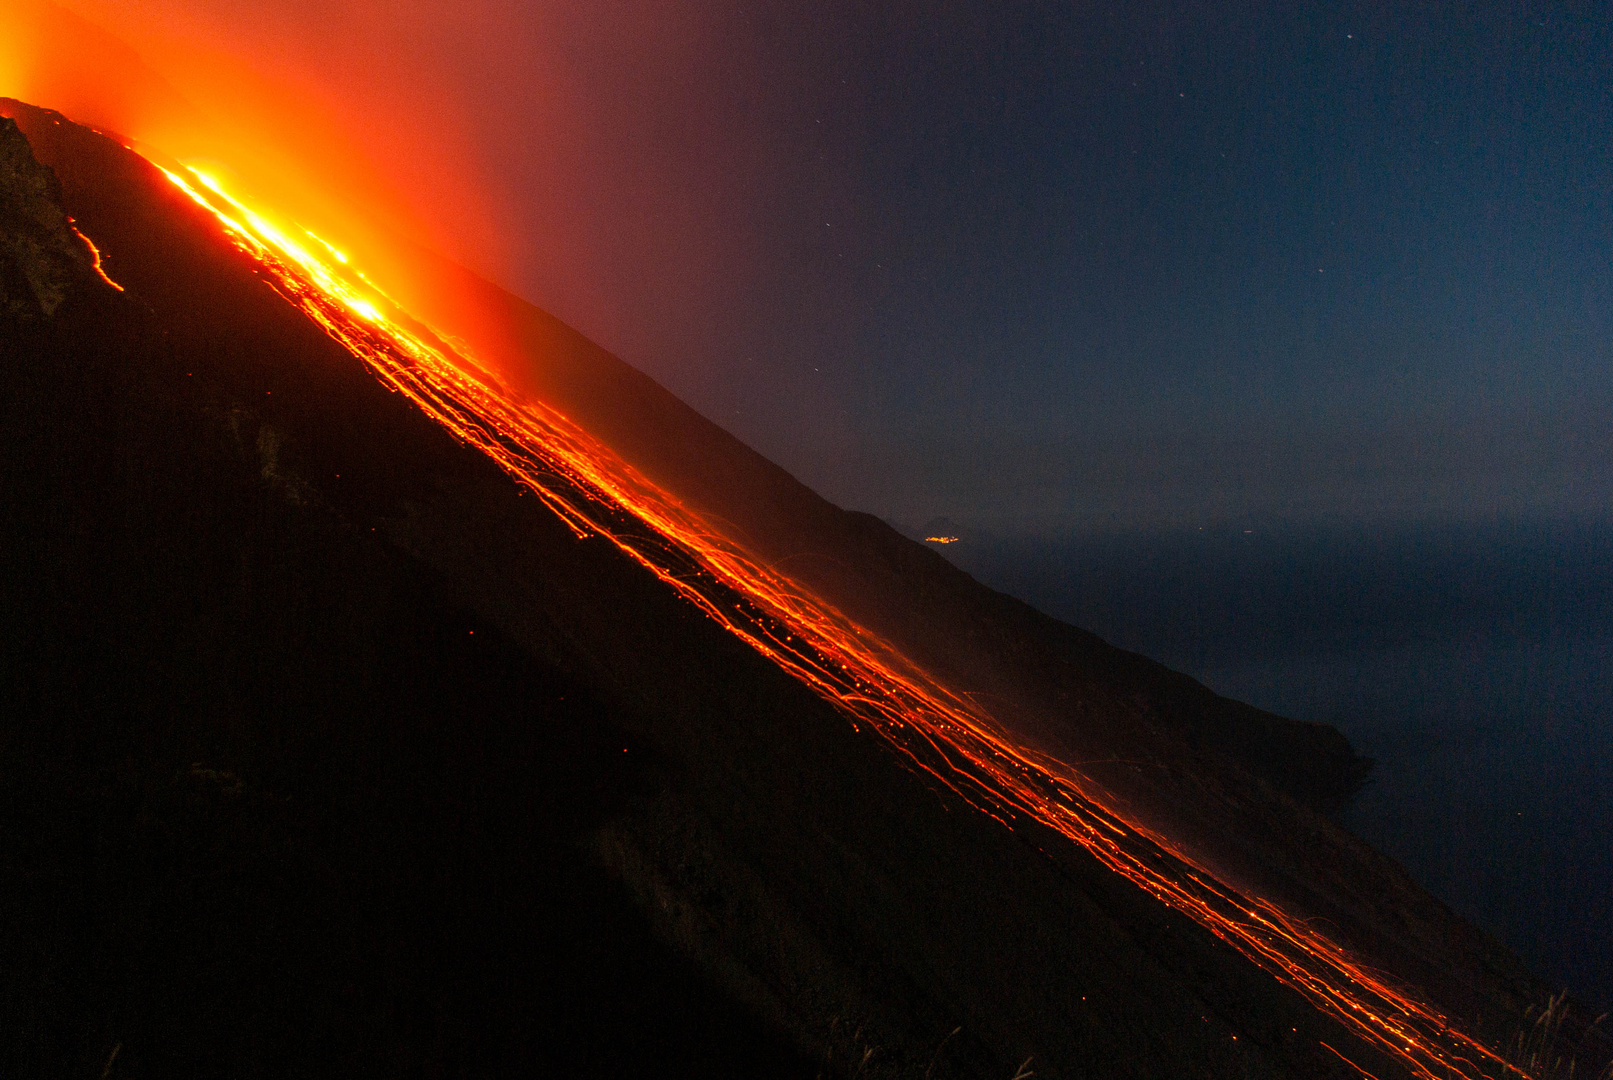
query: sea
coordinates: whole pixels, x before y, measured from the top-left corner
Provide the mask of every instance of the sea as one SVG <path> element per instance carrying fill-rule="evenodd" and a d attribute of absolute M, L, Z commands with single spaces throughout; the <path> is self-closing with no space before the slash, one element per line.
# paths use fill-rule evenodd
<path fill-rule="evenodd" d="M 1540 975 L 1599 1012 L 1613 1010 L 1613 526 L 1605 523 L 1513 522 L 1383 526 L 1248 523 L 1086 532 L 1059 539 L 1015 539 L 967 530 L 942 552 L 982 582 L 1200 680 L 1215 691 L 1285 716 L 1334 724 L 1377 766 L 1341 822 L 1397 861 L 1437 897 L 1517 951 Z"/>

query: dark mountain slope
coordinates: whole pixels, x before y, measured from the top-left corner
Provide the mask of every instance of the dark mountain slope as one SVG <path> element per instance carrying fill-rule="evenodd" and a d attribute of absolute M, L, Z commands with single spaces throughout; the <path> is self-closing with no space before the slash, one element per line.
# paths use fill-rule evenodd
<path fill-rule="evenodd" d="M 62 177 L 65 205 L 102 248 L 123 295 L 81 273 L 56 311 L 9 318 L 0 333 L 0 675 L 12 717 L 1 738 L 0 1000 L 16 1021 L 0 1033 L 2 1059 L 16 1076 L 88 1072 L 113 1061 L 107 1075 L 599 1073 L 603 1074 L 1007 1076 L 1030 1054 L 1039 1076 L 1354 1076 L 1320 1041 L 1339 1047 L 1386 1079 L 1399 1074 L 1262 972 L 1098 866 L 1029 830 L 1013 833 L 920 782 L 829 708 L 599 541 L 578 541 L 542 506 L 379 385 L 351 357 L 284 303 L 161 176 L 109 141 L 11 105 Z M 1425 969 L 1458 1001 L 1495 1012 L 1537 989 L 1507 956 L 1364 854 L 1376 873 L 1338 886 L 1371 892 L 1382 924 L 1415 924 Z M 41 195 L 15 188 L 0 197 L 36 208 Z"/>

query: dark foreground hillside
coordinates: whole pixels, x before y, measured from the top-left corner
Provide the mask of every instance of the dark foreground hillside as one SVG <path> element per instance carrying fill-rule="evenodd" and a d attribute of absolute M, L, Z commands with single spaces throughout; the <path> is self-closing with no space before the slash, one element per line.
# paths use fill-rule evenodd
<path fill-rule="evenodd" d="M 1403 1074 L 1213 938 L 1079 855 L 1029 830 L 1012 832 L 922 782 L 825 705 L 598 540 L 579 541 L 540 504 L 376 383 L 358 363 L 281 300 L 156 173 L 114 144 L 26 107 L 6 104 L 63 181 L 58 189 L 8 124 L 0 143 L 0 685 L 8 713 L 0 744 L 0 1068 L 7 1076 L 493 1075 L 1011 1077 L 1027 1058 L 1038 1077 L 1356 1077 L 1324 1041 L 1386 1079 Z M 1362 869 L 1336 885 L 1369 939 L 1497 1034 L 1541 988 L 1506 954 L 1304 807 L 1211 746 L 1195 784 L 1264 794 L 1243 806 L 1261 836 L 1288 830 L 1355 852 Z M 124 293 L 102 284 L 64 232 L 63 206 L 98 243 Z M 1288 880 L 1344 875 L 1289 853 Z"/>

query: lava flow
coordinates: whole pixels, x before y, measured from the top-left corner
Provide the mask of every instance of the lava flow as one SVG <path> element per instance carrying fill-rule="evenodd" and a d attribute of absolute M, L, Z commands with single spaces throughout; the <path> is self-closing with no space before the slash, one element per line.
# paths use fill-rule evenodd
<path fill-rule="evenodd" d="M 273 285 L 376 374 L 458 438 L 482 451 L 545 503 L 580 536 L 602 536 L 745 642 L 838 707 L 856 727 L 876 733 L 909 764 L 1010 828 L 1038 823 L 1059 833 L 1165 904 L 1189 916 L 1421 1080 L 1476 1079 L 1523 1075 L 1411 992 L 1371 969 L 1305 921 L 1273 903 L 1233 889 L 1164 837 L 1128 818 L 1109 796 L 1068 763 L 1018 745 L 986 710 L 948 687 L 796 581 L 765 564 L 556 410 L 518 397 L 464 347 L 412 318 L 330 245 L 308 231 L 281 227 L 231 194 L 213 177 L 193 170 L 168 178 L 218 218 L 236 246 L 257 262 Z"/>

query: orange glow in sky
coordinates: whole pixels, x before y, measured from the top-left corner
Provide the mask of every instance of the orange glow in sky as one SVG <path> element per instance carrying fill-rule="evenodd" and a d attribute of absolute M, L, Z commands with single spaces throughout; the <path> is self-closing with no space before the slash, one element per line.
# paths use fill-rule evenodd
<path fill-rule="evenodd" d="M 262 207 L 276 207 L 273 225 L 297 236 L 309 229 L 352 255 L 370 274 L 405 295 L 432 289 L 410 272 L 414 245 L 430 247 L 497 277 L 506 256 L 504 239 L 474 178 L 466 175 L 476 157 L 457 141 L 456 129 L 426 71 L 395 55 L 375 55 L 373 67 L 351 71 L 355 83 L 376 82 L 376 72 L 399 68 L 411 91 L 397 96 L 390 116 L 373 97 L 355 105 L 299 66 L 293 42 L 240 39 L 251 34 L 251 23 L 228 17 L 230 6 L 175 0 L 74 0 L 66 8 L 43 0 L 7 0 L 0 16 L 0 94 L 55 109 L 75 120 L 116 134 L 164 167 L 194 166 Z"/>

